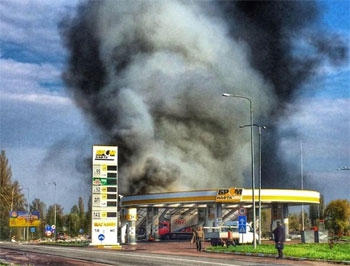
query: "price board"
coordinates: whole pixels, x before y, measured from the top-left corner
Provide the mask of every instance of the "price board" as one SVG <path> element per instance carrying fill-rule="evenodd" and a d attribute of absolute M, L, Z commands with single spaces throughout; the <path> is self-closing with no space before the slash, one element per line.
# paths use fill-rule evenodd
<path fill-rule="evenodd" d="M 118 245 L 117 227 L 118 223 L 118 176 L 118 146 L 103 146 L 97 145 L 93 147 L 92 170 L 92 224 L 92 233 L 91 235 L 92 245 L 101 245 L 101 233 L 104 236 L 103 241 L 103 245 Z"/>

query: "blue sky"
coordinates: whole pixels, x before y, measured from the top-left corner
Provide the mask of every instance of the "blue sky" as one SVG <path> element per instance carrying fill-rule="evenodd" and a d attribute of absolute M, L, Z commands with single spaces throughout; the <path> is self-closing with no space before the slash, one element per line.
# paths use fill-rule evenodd
<path fill-rule="evenodd" d="M 52 1 L 41 1 L 1 0 L 0 5 L 0 78 L 1 82 L 0 91 L 0 148 L 5 151 L 12 169 L 14 180 L 18 180 L 22 186 L 30 188 L 30 199 L 38 198 L 50 204 L 54 202 L 53 187 L 45 186 L 46 182 L 56 181 L 58 202 L 68 212 L 73 205 L 77 203 L 80 196 L 87 200 L 90 194 L 89 179 L 79 168 L 76 164 L 76 157 L 91 153 L 91 145 L 100 141 L 98 136 L 65 89 L 61 79 L 61 75 L 66 58 L 66 52 L 62 47 L 57 28 L 57 24 L 66 12 L 73 12 L 77 1 L 68 0 Z M 314 189 L 320 191 L 328 202 L 333 199 L 344 198 L 350 199 L 350 171 L 337 171 L 337 168 L 350 165 L 350 64 L 349 59 L 345 65 L 335 67 L 325 64 L 305 87 L 295 104 L 290 107 L 292 114 L 281 127 L 282 131 L 297 130 L 302 138 L 295 140 L 287 139 L 281 142 L 281 147 L 287 151 L 285 155 L 287 159 L 298 163 L 300 159 L 299 143 L 303 142 L 303 164 L 304 176 L 314 185 Z M 338 1 L 319 1 L 325 11 L 322 25 L 317 25 L 326 31 L 334 31 L 346 38 L 350 49 L 350 4 L 348 0 Z M 77 144 L 81 147 L 78 151 Z"/>

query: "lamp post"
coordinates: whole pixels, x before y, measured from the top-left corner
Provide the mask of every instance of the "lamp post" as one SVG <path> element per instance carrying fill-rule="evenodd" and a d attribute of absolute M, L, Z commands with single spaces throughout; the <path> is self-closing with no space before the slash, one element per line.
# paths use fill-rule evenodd
<path fill-rule="evenodd" d="M 11 203 L 10 210 L 11 216 L 12 216 L 14 201 L 14 191 L 16 187 L 17 186 L 13 186 L 12 190 L 11 199 Z M 12 226 L 10 226 L 10 241 L 12 237 Z"/>
<path fill-rule="evenodd" d="M 304 188 L 303 171 L 303 146 L 301 141 L 300 144 L 300 167 L 301 183 L 301 190 L 305 189 Z M 301 207 L 302 213 L 301 215 L 302 219 L 302 230 L 304 233 L 305 228 L 304 215 L 304 206 L 303 202 Z"/>
<path fill-rule="evenodd" d="M 254 227 L 253 241 L 254 249 L 256 248 L 256 244 L 255 225 L 256 221 L 255 204 L 255 194 L 254 189 L 255 191 L 255 187 L 254 160 L 254 147 L 253 142 L 254 144 L 253 133 L 253 127 L 251 127 L 251 169 L 252 189 L 252 194 L 253 214 L 253 229 Z M 253 125 L 253 104 L 250 98 L 244 96 L 231 94 L 227 93 L 223 93 L 222 96 L 226 97 L 230 97 L 241 98 L 246 100 L 249 102 L 250 112 L 250 125 Z"/>
<path fill-rule="evenodd" d="M 48 185 L 53 185 L 55 186 L 54 199 L 54 223 L 55 227 L 54 232 L 54 241 L 56 241 L 56 235 L 57 227 L 56 222 L 57 222 L 56 218 L 57 220 L 56 213 L 56 184 L 57 186 L 56 182 L 49 182 L 45 184 Z"/>
<path fill-rule="evenodd" d="M 262 189 L 261 183 L 262 185 L 261 176 L 261 160 L 262 156 L 261 149 L 261 137 L 262 129 L 266 129 L 268 127 L 256 124 L 252 124 L 254 125 L 240 125 L 240 128 L 249 127 L 250 127 L 254 126 L 258 128 L 259 136 L 259 208 L 258 206 L 259 212 L 259 239 L 258 241 L 260 245 L 261 243 L 261 230 L 262 226 L 261 219 L 261 187 Z"/>
<path fill-rule="evenodd" d="M 27 231 L 26 229 L 27 240 L 29 243 L 29 227 L 30 211 L 30 191 L 28 187 L 18 187 L 21 189 L 26 189 L 28 191 L 27 198 L 28 203 L 27 206 Z"/>

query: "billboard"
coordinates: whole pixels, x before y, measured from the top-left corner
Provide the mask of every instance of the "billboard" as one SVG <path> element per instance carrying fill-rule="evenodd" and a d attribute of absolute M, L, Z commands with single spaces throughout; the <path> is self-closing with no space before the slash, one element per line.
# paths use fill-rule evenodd
<path fill-rule="evenodd" d="M 23 227 L 32 226 L 30 227 L 40 226 L 41 221 L 40 220 L 40 212 L 38 211 L 29 212 L 29 213 L 25 211 L 11 211 L 9 214 L 10 219 L 9 220 L 9 226 L 16 227 Z"/>
<path fill-rule="evenodd" d="M 241 201 L 243 189 L 241 188 L 237 188 L 234 187 L 230 188 L 221 188 L 217 190 L 216 202 L 223 202 L 228 203 L 235 202 L 239 202 Z"/>
<path fill-rule="evenodd" d="M 95 145 L 93 147 L 92 170 L 92 224 L 92 233 L 91 235 L 92 245 L 118 245 L 118 165 L 118 146 L 103 146 Z"/>

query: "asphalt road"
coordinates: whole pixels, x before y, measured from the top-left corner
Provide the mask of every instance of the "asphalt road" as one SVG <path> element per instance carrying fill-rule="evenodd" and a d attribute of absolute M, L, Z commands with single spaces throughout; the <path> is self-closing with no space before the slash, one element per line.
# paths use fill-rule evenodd
<path fill-rule="evenodd" d="M 224 266 L 228 265 L 233 266 L 255 265 L 259 266 L 272 265 L 291 265 L 316 266 L 334 265 L 329 263 L 317 261 L 308 261 L 292 260 L 288 259 L 280 260 L 270 257 L 245 256 L 221 253 L 197 252 L 194 245 L 187 242 L 142 242 L 135 245 L 123 245 L 120 250 L 93 247 L 77 248 L 57 246 L 52 246 L 29 244 L 0 243 L 0 261 L 5 261 L 21 265 L 42 266 L 40 265 L 51 266 L 61 265 L 74 266 L 81 266 L 85 265 L 94 266 L 119 265 L 123 266 L 140 265 L 152 266 L 165 265 L 172 265 L 176 266 L 191 265 L 195 266 L 200 265 Z"/>

